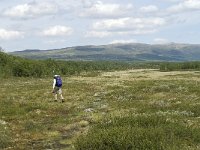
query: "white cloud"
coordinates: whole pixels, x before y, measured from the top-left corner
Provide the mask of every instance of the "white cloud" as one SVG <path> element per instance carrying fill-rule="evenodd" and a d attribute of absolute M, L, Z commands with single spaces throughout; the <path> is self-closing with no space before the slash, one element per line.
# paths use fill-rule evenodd
<path fill-rule="evenodd" d="M 161 0 L 163 1 L 170 2 L 174 2 L 175 3 L 176 2 L 180 2 L 184 0 Z"/>
<path fill-rule="evenodd" d="M 146 30 L 140 29 L 135 29 L 137 30 L 133 30 L 121 31 L 110 31 L 109 33 L 113 35 L 119 36 L 130 35 L 142 35 L 155 33 L 157 30 L 155 29 L 151 29 L 147 30 L 146 28 Z"/>
<path fill-rule="evenodd" d="M 154 38 L 154 43 L 159 44 L 165 44 L 170 42 L 166 39 L 162 38 L 156 38 L 155 40 Z"/>
<path fill-rule="evenodd" d="M 148 13 L 157 12 L 159 10 L 157 6 L 153 5 L 149 5 L 147 6 L 141 7 L 140 10 L 141 12 Z"/>
<path fill-rule="evenodd" d="M 145 30 L 148 29 L 153 29 L 157 27 L 162 26 L 166 24 L 166 22 L 164 18 L 131 18 L 127 17 L 129 18 L 112 19 L 102 20 L 104 21 L 99 21 L 93 24 L 93 28 L 96 30 L 108 30 L 112 31 L 119 30 L 117 31 L 124 30 L 136 30 L 141 29 Z"/>
<path fill-rule="evenodd" d="M 138 41 L 134 39 L 129 39 L 131 40 L 115 40 L 109 43 L 111 44 L 115 44 L 119 43 L 123 44 L 132 43 L 136 43 Z"/>
<path fill-rule="evenodd" d="M 93 30 L 95 31 L 90 31 L 86 33 L 85 37 L 90 37 L 101 38 L 115 36 L 119 36 L 134 35 L 142 35 L 155 33 L 158 30 L 154 29 L 144 30 L 136 29 L 138 30 L 123 31 L 97 31 Z"/>
<path fill-rule="evenodd" d="M 0 39 L 5 40 L 7 40 L 19 38 L 23 38 L 23 33 L 18 31 L 8 30 L 0 28 Z"/>
<path fill-rule="evenodd" d="M 102 38 L 107 37 L 113 35 L 109 32 L 105 31 L 90 31 L 86 33 L 85 37 L 93 37 Z"/>
<path fill-rule="evenodd" d="M 63 36 L 67 35 L 67 36 L 72 34 L 73 30 L 71 27 L 57 25 L 57 26 L 50 27 L 42 32 L 42 35 L 47 36 Z"/>
<path fill-rule="evenodd" d="M 169 7 L 168 10 L 170 12 L 178 12 L 191 11 L 200 10 L 200 1 L 198 0 L 185 0 L 184 2 L 180 2 L 179 4 Z"/>
<path fill-rule="evenodd" d="M 58 6 L 52 3 L 42 2 L 38 3 L 36 2 L 31 2 L 33 3 L 28 3 L 17 5 L 13 7 L 7 9 L 3 11 L 3 16 L 14 18 L 26 18 L 24 19 L 33 18 L 39 16 L 54 14 L 58 11 Z"/>
<path fill-rule="evenodd" d="M 135 30 L 127 31 L 123 31 L 115 32 L 116 34 L 121 35 L 140 35 L 151 34 L 157 32 L 157 29 L 144 29 L 146 30 L 141 29 L 137 29 Z"/>
<path fill-rule="evenodd" d="M 123 5 L 114 3 L 104 3 L 100 1 L 98 1 L 95 3 L 89 3 L 84 1 L 85 6 L 86 6 L 83 11 L 80 15 L 82 17 L 94 17 L 98 18 L 111 17 L 117 17 L 122 16 L 126 14 L 132 9 L 133 9 L 133 8 L 132 4 Z"/>
<path fill-rule="evenodd" d="M 93 4 L 94 6 L 94 1 L 90 0 L 81 0 L 82 2 L 82 4 L 84 8 L 88 8 L 92 7 Z"/>
<path fill-rule="evenodd" d="M 53 44 L 62 43 L 66 43 L 67 41 L 68 40 L 60 39 L 54 39 L 56 40 L 52 40 L 44 41 L 45 44 Z"/>
<path fill-rule="evenodd" d="M 135 35 L 142 35 L 156 33 L 154 32 L 158 31 L 158 27 L 165 25 L 166 23 L 165 19 L 161 18 L 131 18 L 127 17 L 127 18 L 114 19 L 110 19 L 100 20 L 96 22 L 93 23 L 91 31 L 87 32 L 85 36 L 86 37 L 96 37 L 101 38 L 115 36 Z"/>

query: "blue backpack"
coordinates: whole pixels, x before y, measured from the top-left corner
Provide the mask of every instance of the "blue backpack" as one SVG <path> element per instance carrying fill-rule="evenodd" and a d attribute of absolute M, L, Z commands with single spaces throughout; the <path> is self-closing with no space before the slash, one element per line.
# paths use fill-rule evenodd
<path fill-rule="evenodd" d="M 56 77 L 56 85 L 54 86 L 61 87 L 62 87 L 62 81 L 61 77 L 57 76 L 59 77 Z"/>

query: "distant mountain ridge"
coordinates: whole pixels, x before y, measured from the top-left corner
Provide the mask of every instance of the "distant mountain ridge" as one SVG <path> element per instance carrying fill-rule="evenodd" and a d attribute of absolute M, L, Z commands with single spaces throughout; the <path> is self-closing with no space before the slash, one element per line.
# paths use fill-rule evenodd
<path fill-rule="evenodd" d="M 36 49 L 19 51 L 11 52 L 10 54 L 17 56 L 33 59 L 46 59 L 50 58 L 58 60 L 91 60 L 124 61 L 200 61 L 200 44 L 179 44 L 175 43 L 165 44 L 155 44 L 155 45 L 139 43 L 130 43 L 128 44 L 114 44 L 94 46 L 95 45 L 82 46 L 68 47 L 59 49 L 43 50 L 38 50 Z"/>

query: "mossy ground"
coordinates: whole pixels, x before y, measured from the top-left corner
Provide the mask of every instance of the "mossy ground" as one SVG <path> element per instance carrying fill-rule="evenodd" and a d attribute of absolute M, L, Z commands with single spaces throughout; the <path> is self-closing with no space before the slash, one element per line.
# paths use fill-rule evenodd
<path fill-rule="evenodd" d="M 169 149 L 196 149 L 200 148 L 200 72 L 196 71 L 178 72 L 160 72 L 157 70 L 149 70 L 142 69 L 134 70 L 100 73 L 93 75 L 90 74 L 81 76 L 63 77 L 63 94 L 65 98 L 65 103 L 54 102 L 52 92 L 52 78 L 16 78 L 2 79 L 0 90 L 0 149 L 102 149 Z"/>

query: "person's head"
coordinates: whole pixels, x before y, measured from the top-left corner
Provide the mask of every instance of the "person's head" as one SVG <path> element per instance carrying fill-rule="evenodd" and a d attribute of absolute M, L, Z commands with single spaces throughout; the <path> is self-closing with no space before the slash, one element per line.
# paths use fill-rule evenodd
<path fill-rule="evenodd" d="M 54 75 L 54 78 L 56 78 L 61 75 Z"/>

